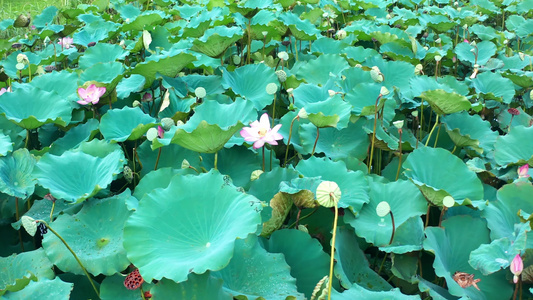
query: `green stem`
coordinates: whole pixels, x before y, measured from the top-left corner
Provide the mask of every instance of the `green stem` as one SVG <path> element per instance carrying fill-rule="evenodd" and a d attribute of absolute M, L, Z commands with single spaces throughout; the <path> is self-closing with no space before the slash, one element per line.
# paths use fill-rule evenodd
<path fill-rule="evenodd" d="M 437 146 L 437 143 L 439 138 L 441 127 L 442 127 L 440 123 L 438 126 L 438 128 L 435 142 L 434 143 L 434 148 L 438 147 Z"/>
<path fill-rule="evenodd" d="M 373 130 L 371 146 L 371 151 L 368 163 L 368 173 L 370 174 L 372 166 L 373 155 L 374 151 L 375 139 L 376 134 L 377 120 L 378 107 L 379 99 L 383 96 L 380 94 L 377 98 L 376 100 L 374 118 Z"/>
<path fill-rule="evenodd" d="M 30 136 L 30 132 L 28 128 L 27 131 L 25 143 L 25 147 L 27 150 L 29 141 Z"/>
<path fill-rule="evenodd" d="M 402 131 L 400 128 L 399 133 L 399 161 L 396 175 L 395 179 L 396 181 L 398 180 L 401 168 L 402 158 Z"/>
<path fill-rule="evenodd" d="M 298 222 L 303 220 L 309 217 L 315 213 L 318 209 L 321 206 L 316 206 L 318 207 L 315 207 L 313 211 L 308 214 L 304 216 L 299 218 L 298 220 L 294 222 L 289 226 L 287 227 L 289 228 L 293 228 Z"/>
<path fill-rule="evenodd" d="M 250 64 L 251 54 L 251 19 L 249 19 L 249 21 L 247 25 L 247 60 L 247 64 Z"/>
<path fill-rule="evenodd" d="M 391 220 L 392 224 L 392 231 L 391 238 L 389 244 L 389 245 L 392 244 L 395 233 L 395 222 L 392 211 L 390 211 Z"/>
<path fill-rule="evenodd" d="M 328 300 L 331 300 L 331 293 L 333 278 L 334 257 L 335 247 L 336 234 L 338 217 L 338 206 L 336 200 L 334 203 L 335 210 L 335 214 L 333 227 L 332 242 L 331 248 L 330 269 L 329 275 L 328 290 Z"/>
<path fill-rule="evenodd" d="M 158 151 L 158 154 L 155 165 L 154 170 L 157 170 L 158 165 L 160 158 L 162 150 L 162 147 L 160 147 Z M 216 160 L 215 163 L 216 165 Z"/>
<path fill-rule="evenodd" d="M 55 201 L 54 199 L 52 206 L 50 214 L 50 222 L 54 221 L 53 220 L 53 214 L 55 207 Z"/>
<path fill-rule="evenodd" d="M 265 169 L 265 148 L 263 145 L 262 150 L 262 170 L 264 173 Z"/>
<path fill-rule="evenodd" d="M 218 156 L 218 152 L 219 151 L 215 152 L 214 159 L 214 169 L 217 170 Z"/>
<path fill-rule="evenodd" d="M 436 120 L 433 127 L 432 128 L 427 138 L 427 142 L 426 140 L 425 146 L 427 147 L 427 146 L 429 142 L 433 132 L 437 125 L 439 121 L 439 114 L 436 114 Z"/>
<path fill-rule="evenodd" d="M 314 155 L 316 148 L 317 143 L 319 138 L 319 129 L 317 126 L 317 136 L 314 143 L 313 149 L 311 155 L 312 156 Z"/>
<path fill-rule="evenodd" d="M 296 119 L 298 119 L 298 116 L 295 116 L 291 122 L 290 128 L 289 135 L 287 143 L 285 156 L 284 160 L 284 164 L 283 167 L 286 167 L 288 155 L 290 143 L 292 135 L 292 133 L 293 125 Z"/>
<path fill-rule="evenodd" d="M 451 153 L 452 155 L 454 153 L 457 148 L 457 145 L 454 145 L 454 147 Z"/>
<path fill-rule="evenodd" d="M 100 298 L 99 293 L 99 292 L 89 274 L 84 266 L 75 253 L 65 240 L 60 236 L 58 232 L 57 232 L 49 226 L 46 222 L 42 220 L 39 220 L 36 222 L 40 222 L 44 224 L 52 233 L 58 237 L 70 252 L 78 263 L 87 277 L 97 296 Z"/>

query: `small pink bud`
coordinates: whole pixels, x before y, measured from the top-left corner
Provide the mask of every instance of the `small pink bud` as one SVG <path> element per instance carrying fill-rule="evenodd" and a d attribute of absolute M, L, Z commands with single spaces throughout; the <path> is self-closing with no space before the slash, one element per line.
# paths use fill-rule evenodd
<path fill-rule="evenodd" d="M 529 165 L 527 164 L 518 168 L 518 172 L 519 178 L 527 178 L 531 176 L 528 173 L 529 169 Z"/>
<path fill-rule="evenodd" d="M 517 254 L 512 261 L 510 267 L 510 269 L 513 274 L 514 275 L 513 280 L 515 284 L 518 282 L 518 279 L 523 270 L 523 262 L 520 256 L 520 254 Z"/>
<path fill-rule="evenodd" d="M 164 136 L 164 132 L 165 132 L 163 128 L 160 126 L 159 125 L 157 129 L 158 133 L 158 137 L 161 138 L 165 137 Z"/>

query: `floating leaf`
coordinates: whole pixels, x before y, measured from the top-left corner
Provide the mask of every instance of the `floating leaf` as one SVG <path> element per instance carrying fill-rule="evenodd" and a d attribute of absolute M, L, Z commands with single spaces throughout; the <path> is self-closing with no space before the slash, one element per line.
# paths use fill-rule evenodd
<path fill-rule="evenodd" d="M 425 100 L 430 104 L 432 109 L 438 114 L 442 115 L 455 113 L 463 110 L 467 110 L 471 108 L 471 103 L 463 96 L 454 92 L 449 93 L 441 89 L 426 91 L 422 93 L 421 98 Z"/>
<path fill-rule="evenodd" d="M 190 299 L 208 299 L 231 300 L 233 299 L 229 293 L 223 290 L 223 282 L 221 279 L 211 276 L 209 270 L 203 274 L 198 275 L 193 273 L 189 274 L 187 281 L 178 283 L 165 279 L 161 280 L 161 284 L 157 284 L 150 291 L 150 292 L 154 298 L 183 300 Z"/>
<path fill-rule="evenodd" d="M 219 57 L 226 49 L 237 41 L 241 39 L 244 33 L 242 29 L 237 27 L 216 26 L 218 27 L 211 28 L 206 31 L 202 37 L 193 41 L 193 47 L 190 49 L 193 51 L 197 51 L 205 54 L 211 57 Z"/>
<path fill-rule="evenodd" d="M 127 140 L 136 140 L 145 134 L 148 129 L 156 126 L 156 120 L 148 115 L 142 112 L 140 108 L 136 108 L 124 107 L 125 108 L 108 110 L 102 117 L 100 121 L 100 130 L 105 139 L 120 142 Z"/>
<path fill-rule="evenodd" d="M 240 95 L 244 98 L 253 102 L 256 109 L 260 110 L 273 102 L 274 97 L 266 92 L 266 86 L 270 83 L 276 83 L 278 80 L 273 70 L 264 64 L 253 64 L 237 68 L 232 72 L 224 72 L 222 84 L 225 88 L 231 88 L 235 93 Z M 261 78 L 261 81 L 256 79 Z"/>
<path fill-rule="evenodd" d="M 533 164 L 533 127 L 525 127 L 520 125 L 513 127 L 511 131 L 507 135 L 498 137 L 494 146 L 495 147 L 494 156 L 495 160 L 499 165 L 504 166 L 510 164 L 522 164 L 526 162 Z"/>
<path fill-rule="evenodd" d="M 55 276 L 52 270 L 53 265 L 46 256 L 43 248 L 31 251 L 0 258 L 0 295 L 4 295 L 6 291 L 15 292 L 21 290 L 30 283 L 31 280 L 36 281 L 38 279 L 51 279 Z"/>
<path fill-rule="evenodd" d="M 32 281 L 22 290 L 15 292 L 7 292 L 4 296 L 3 294 L 3 299 L 9 300 L 40 299 L 44 299 L 53 297 L 55 299 L 70 299 L 70 295 L 73 288 L 73 283 L 64 282 L 57 276 L 54 280 L 44 279 L 39 279 L 39 281 Z"/>
<path fill-rule="evenodd" d="M 129 260 L 138 267 L 143 278 L 148 282 L 154 279 L 168 278 L 178 282 L 186 280 L 189 273 L 203 273 L 207 270 L 219 270 L 225 267 L 231 259 L 236 238 L 244 238 L 250 233 L 255 233 L 260 222 L 260 204 L 255 197 L 238 192 L 234 186 L 224 184 L 223 176 L 215 171 L 197 176 L 174 176 L 167 188 L 153 190 L 143 197 L 136 212 L 131 215 L 124 228 L 124 246 L 127 251 Z"/>
<path fill-rule="evenodd" d="M 25 199 L 33 194 L 35 188 L 34 175 L 32 174 L 36 162 L 32 155 L 24 148 L 12 152 L 12 155 L 5 157 L 0 157 L 0 192 L 19 198 Z"/>

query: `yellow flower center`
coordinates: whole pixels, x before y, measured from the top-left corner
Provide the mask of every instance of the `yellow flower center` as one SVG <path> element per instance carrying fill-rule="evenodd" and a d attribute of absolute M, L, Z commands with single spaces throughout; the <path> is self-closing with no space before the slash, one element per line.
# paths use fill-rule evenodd
<path fill-rule="evenodd" d="M 267 131 L 267 129 L 265 128 L 261 128 L 258 132 L 258 134 L 262 137 L 264 137 L 266 135 Z"/>

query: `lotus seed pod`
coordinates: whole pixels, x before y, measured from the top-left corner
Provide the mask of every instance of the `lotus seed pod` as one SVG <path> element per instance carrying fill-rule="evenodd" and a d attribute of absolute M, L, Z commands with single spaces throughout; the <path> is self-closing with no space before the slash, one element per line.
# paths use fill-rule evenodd
<path fill-rule="evenodd" d="M 298 113 L 298 117 L 302 119 L 307 119 L 308 117 L 308 115 L 305 109 L 306 108 L 301 108 Z"/>
<path fill-rule="evenodd" d="M 336 203 L 340 200 L 341 196 L 341 191 L 336 182 L 330 181 L 322 181 L 318 186 L 316 192 L 316 198 L 319 204 L 325 207 L 334 207 Z"/>
<path fill-rule="evenodd" d="M 389 90 L 384 86 L 382 86 L 380 90 L 380 94 L 383 96 L 385 96 L 389 94 Z"/>
<path fill-rule="evenodd" d="M 156 128 L 152 127 L 147 131 L 146 136 L 149 141 L 152 141 L 158 137 L 158 130 Z"/>
<path fill-rule="evenodd" d="M 362 65 L 361 64 L 357 64 L 353 67 L 358 68 L 362 68 Z"/>
<path fill-rule="evenodd" d="M 414 110 L 416 111 L 412 111 L 411 114 L 413 117 L 417 118 L 418 116 L 418 111 Z"/>
<path fill-rule="evenodd" d="M 330 97 L 332 97 L 336 95 L 336 92 L 333 90 L 328 90 L 328 93 Z"/>
<path fill-rule="evenodd" d="M 256 170 L 251 173 L 251 181 L 254 181 L 258 179 L 263 172 L 262 170 Z"/>
<path fill-rule="evenodd" d="M 474 64 L 474 68 L 476 68 L 476 69 L 480 67 L 479 64 Z"/>
<path fill-rule="evenodd" d="M 393 124 L 397 129 L 401 129 L 402 128 L 404 124 L 404 120 L 400 120 L 393 122 Z"/>
<path fill-rule="evenodd" d="M 164 130 L 167 131 L 171 129 L 171 127 L 175 125 L 174 120 L 170 118 L 165 118 L 161 119 L 161 124 Z"/>
<path fill-rule="evenodd" d="M 24 64 L 28 62 L 29 62 L 28 58 L 25 54 L 19 53 L 16 57 L 17 62 L 20 63 L 24 63 Z"/>
<path fill-rule="evenodd" d="M 435 43 L 440 44 L 442 42 L 441 38 L 437 38 L 435 41 Z"/>
<path fill-rule="evenodd" d="M 443 199 L 443 205 L 448 208 L 453 207 L 455 203 L 455 201 L 453 197 L 449 196 L 445 196 Z"/>
<path fill-rule="evenodd" d="M 299 224 L 298 226 L 298 230 L 306 233 L 310 233 L 309 232 L 306 226 Z"/>
<path fill-rule="evenodd" d="M 529 94 L 530 99 L 533 99 L 533 90 L 531 90 Z"/>
<path fill-rule="evenodd" d="M 181 167 L 183 169 L 188 169 L 190 166 L 190 164 L 188 160 L 186 159 L 185 158 L 182 162 Z"/>
<path fill-rule="evenodd" d="M 179 120 L 176 122 L 177 127 L 178 126 L 180 126 L 185 124 L 183 121 Z"/>
<path fill-rule="evenodd" d="M 463 30 L 464 28 L 466 30 L 468 27 L 467 23 L 466 25 L 465 23 L 463 26 Z"/>
<path fill-rule="evenodd" d="M 390 213 L 391 209 L 389 204 L 385 201 L 383 201 L 379 203 L 376 208 L 376 212 L 379 217 L 383 217 Z"/>
<path fill-rule="evenodd" d="M 25 67 L 26 66 L 22 63 L 17 63 L 16 65 L 16 69 L 19 70 L 23 70 Z"/>
<path fill-rule="evenodd" d="M 129 166 L 125 166 L 123 170 L 123 175 L 127 182 L 131 183 L 133 179 L 133 172 Z"/>
<path fill-rule="evenodd" d="M 266 89 L 265 87 L 267 94 L 272 95 L 274 95 L 277 91 L 278 88 L 276 84 L 274 83 L 269 83 L 268 85 L 267 83 Z"/>
<path fill-rule="evenodd" d="M 197 87 L 195 90 L 195 93 L 196 97 L 200 98 L 204 98 L 206 96 L 206 92 L 205 88 L 201 87 Z"/>
<path fill-rule="evenodd" d="M 342 30 L 338 30 L 336 34 L 336 35 L 339 40 L 342 40 L 346 38 L 347 37 L 347 33 L 346 31 L 341 29 Z"/>
<path fill-rule="evenodd" d="M 286 90 L 288 94 L 292 94 L 294 89 L 292 88 L 290 88 Z"/>
<path fill-rule="evenodd" d="M 274 73 L 277 75 L 278 79 L 281 83 L 285 82 L 287 79 L 287 75 L 285 71 L 283 70 L 279 70 Z"/>
<path fill-rule="evenodd" d="M 520 59 L 523 61 L 525 60 L 525 54 L 523 52 L 519 52 L 518 54 Z"/>
<path fill-rule="evenodd" d="M 268 34 L 268 31 L 262 31 L 263 38 L 264 36 L 265 38 Z"/>
<path fill-rule="evenodd" d="M 136 100 L 135 100 L 132 105 L 134 107 L 140 107 L 141 105 L 140 101 Z"/>
<path fill-rule="evenodd" d="M 417 64 L 415 67 L 415 75 L 419 75 L 421 74 L 423 69 L 423 65 L 421 64 Z"/>
<path fill-rule="evenodd" d="M 472 41 L 470 45 L 472 46 L 476 46 L 477 45 L 475 41 Z"/>
<path fill-rule="evenodd" d="M 28 27 L 31 21 L 31 16 L 29 13 L 26 15 L 20 14 L 14 22 L 13 25 L 15 27 Z"/>
<path fill-rule="evenodd" d="M 239 65 L 241 63 L 241 59 L 240 56 L 236 55 L 233 55 L 232 58 L 233 62 L 235 65 Z"/>
<path fill-rule="evenodd" d="M 288 56 L 287 52 L 283 51 L 278 53 L 278 58 L 279 58 L 286 61 L 287 60 L 289 59 L 289 54 Z"/>
<path fill-rule="evenodd" d="M 434 58 L 436 62 L 440 62 L 442 60 L 442 56 L 438 55 L 437 54 Z"/>
<path fill-rule="evenodd" d="M 23 226 L 30 236 L 34 236 L 37 230 L 37 224 L 34 219 L 28 216 L 22 216 L 21 219 L 22 226 Z"/>

